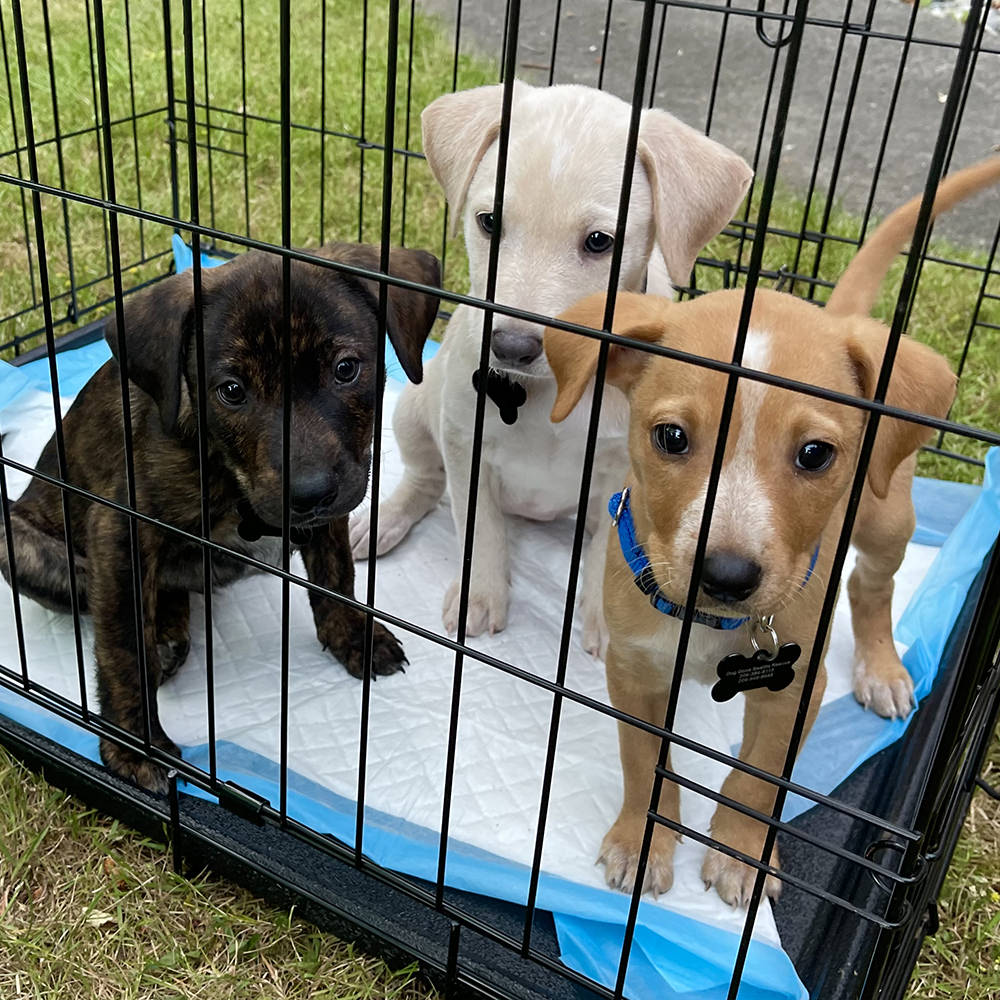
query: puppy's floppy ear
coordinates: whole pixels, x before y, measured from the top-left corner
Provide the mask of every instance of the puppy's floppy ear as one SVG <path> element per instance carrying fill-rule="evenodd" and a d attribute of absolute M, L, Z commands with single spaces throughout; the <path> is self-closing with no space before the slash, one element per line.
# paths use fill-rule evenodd
<path fill-rule="evenodd" d="M 557 382 L 557 395 L 550 417 L 553 422 L 561 422 L 572 412 L 596 371 L 600 347 L 598 339 L 547 326 L 544 335 L 544 350 Z M 671 300 L 655 296 L 621 292 L 616 296 L 613 333 L 648 343 L 656 342 L 662 337 L 664 313 L 671 305 Z M 611 344 L 609 348 L 606 372 L 607 382 L 627 391 L 646 363 L 650 355 L 645 352 Z M 556 318 L 563 321 L 600 330 L 604 321 L 606 293 L 596 293 L 578 302 Z"/>
<path fill-rule="evenodd" d="M 437 315 L 439 300 L 437 295 L 415 291 L 389 284 L 387 298 L 387 333 L 403 369 L 409 380 L 418 384 L 422 379 L 422 349 Z M 421 249 L 391 248 L 389 254 L 389 275 L 434 287 L 440 287 L 441 277 L 439 260 L 432 254 Z M 378 271 L 380 267 L 380 248 L 372 245 L 329 243 L 314 252 L 319 256 Z M 352 277 L 367 289 L 378 300 L 379 290 L 378 281 Z"/>
<path fill-rule="evenodd" d="M 924 344 L 902 337 L 894 362 L 886 398 L 887 404 L 913 412 L 941 418 L 946 417 L 955 395 L 957 380 L 944 358 Z M 899 464 L 933 435 L 931 428 L 905 420 L 882 417 L 868 468 L 868 482 L 874 494 L 881 499 L 887 495 L 891 478 Z M 846 346 L 862 395 L 870 400 L 874 393 L 886 346 L 888 330 L 874 320 L 858 317 Z"/>
<path fill-rule="evenodd" d="M 503 91 L 502 85 L 492 85 L 443 95 L 427 106 L 421 114 L 423 150 L 433 175 L 444 191 L 451 213 L 451 229 L 453 234 L 457 229 L 471 179 L 482 158 L 499 133 Z M 529 86 L 516 81 L 515 89 Z"/>
<path fill-rule="evenodd" d="M 157 405 L 164 431 L 169 435 L 175 429 L 179 415 L 185 354 L 194 319 L 194 289 L 192 271 L 187 271 L 164 278 L 124 303 L 124 339 L 127 355 L 128 378 L 151 397 Z M 115 358 L 119 360 L 119 326 L 111 317 L 105 326 L 105 337 Z"/>
<path fill-rule="evenodd" d="M 389 285 L 388 295 L 389 314 L 387 333 L 405 373 L 411 382 L 418 383 L 422 381 L 422 354 L 424 345 L 437 316 L 439 301 L 438 296 Z M 434 287 L 439 287 L 441 282 L 440 264 L 436 256 L 426 251 L 401 248 L 393 248 L 389 256 L 389 274 Z"/>
<path fill-rule="evenodd" d="M 698 252 L 729 222 L 748 189 L 753 172 L 743 158 L 664 111 L 649 108 L 642 112 L 637 150 L 638 156 L 646 171 L 653 193 L 657 241 L 662 251 L 671 283 L 676 286 L 687 284 Z"/>

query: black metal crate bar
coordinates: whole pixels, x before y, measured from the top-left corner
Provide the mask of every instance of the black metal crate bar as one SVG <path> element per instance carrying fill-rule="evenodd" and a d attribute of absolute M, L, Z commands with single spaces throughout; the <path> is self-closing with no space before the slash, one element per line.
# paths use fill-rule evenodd
<path fill-rule="evenodd" d="M 280 738 L 276 799 L 269 800 L 218 775 L 213 643 L 206 644 L 208 767 L 168 755 L 152 745 L 144 654 L 138 653 L 146 732 L 135 734 L 108 723 L 86 691 L 83 613 L 71 592 L 78 698 L 68 698 L 34 678 L 21 623 L 26 596 L 12 589 L 20 662 L 0 663 L 0 688 L 80 728 L 170 767 L 169 796 L 153 796 L 0 714 L 0 742 L 51 781 L 150 834 L 167 831 L 178 871 L 207 864 L 337 933 L 393 958 L 413 956 L 447 997 L 623 997 L 641 894 L 633 891 L 615 985 L 603 986 L 561 963 L 553 917 L 537 903 L 563 710 L 578 707 L 658 736 L 662 748 L 646 823 L 640 874 L 657 826 L 736 856 L 758 871 L 730 981 L 717 995 L 737 997 L 767 874 L 785 886 L 773 910 L 785 950 L 813 998 L 903 997 L 923 936 L 933 932 L 936 901 L 1000 708 L 1000 557 L 994 547 L 980 570 L 948 640 L 939 677 L 904 736 L 859 767 L 830 796 L 795 782 L 791 772 L 821 654 L 813 653 L 784 771 L 766 773 L 678 731 L 675 718 L 694 613 L 685 612 L 666 718 L 654 725 L 577 691 L 567 671 L 608 353 L 619 344 L 723 373 L 728 386 L 685 607 L 694 608 L 738 383 L 775 385 L 864 410 L 870 415 L 818 631 L 829 626 L 878 421 L 908 414 L 884 403 L 894 352 L 929 268 L 973 283 L 956 360 L 961 392 L 977 378 L 969 349 L 1000 327 L 997 197 L 936 226 L 946 241 L 928 247 L 930 196 L 942 175 L 990 152 L 982 136 L 996 133 L 996 101 L 982 108 L 1000 58 L 985 0 L 972 0 L 964 24 L 940 23 L 919 10 L 851 0 L 708 2 L 636 0 L 500 7 L 481 1 L 357 4 L 352 74 L 360 85 L 348 108 L 332 79 L 332 4 L 319 0 L 309 44 L 319 44 L 318 118 L 302 111 L 299 49 L 306 14 L 286 0 L 263 13 L 243 1 L 67 4 L 42 0 L 37 11 L 15 0 L 0 12 L 8 116 L 0 110 L 0 241 L 17 247 L 18 295 L 0 303 L 0 355 L 18 365 L 48 359 L 60 472 L 47 477 L 0 450 L 0 508 L 6 547 L 13 549 L 7 476 L 24 473 L 59 487 L 66 526 L 71 499 L 116 511 L 127 519 L 138 650 L 143 648 L 139 529 L 154 528 L 200 548 L 205 607 L 194 627 L 213 635 L 212 568 L 220 557 L 235 559 L 281 581 Z M 390 290 L 426 287 L 388 274 L 389 244 L 417 246 L 428 192 L 438 197 L 418 141 L 416 90 L 423 67 L 419 18 L 431 14 L 436 32 L 453 31 L 444 87 L 461 90 L 468 60 L 487 61 L 504 89 L 486 297 L 468 294 L 445 211 L 435 215 L 434 248 L 444 265 L 441 318 L 463 305 L 480 311 L 482 330 L 457 634 L 453 639 L 379 606 L 375 555 L 383 449 L 381 395 L 376 402 L 368 585 L 364 595 L 342 594 L 304 579 L 292 568 L 289 463 L 282 460 L 281 554 L 277 567 L 229 550 L 211 538 L 201 258 L 261 249 L 281 259 L 284 323 L 289 326 L 292 262 L 304 261 L 377 284 L 380 377 Z M 613 91 L 632 105 L 617 231 L 624 231 L 643 108 L 663 107 L 747 156 L 756 173 L 742 210 L 700 256 L 682 298 L 737 286 L 746 292 L 733 357 L 723 362 L 623 339 L 611 332 L 623 245 L 615 241 L 603 327 L 588 329 L 495 301 L 515 77 L 537 84 L 576 82 Z M 559 645 L 551 678 L 465 642 L 492 331 L 504 317 L 550 324 L 597 340 L 600 352 L 567 579 Z M 137 507 L 129 388 L 121 381 L 127 492 L 123 500 L 99 496 L 67 480 L 56 357 L 121 325 L 126 303 L 173 270 L 169 239 L 176 234 L 191 248 L 195 294 L 193 353 L 197 363 L 201 525 L 194 533 L 151 517 Z M 754 295 L 761 282 L 822 302 L 836 281 L 828 259 L 844 246 L 859 247 L 883 211 L 923 191 L 924 203 L 888 322 L 893 332 L 873 402 L 741 367 Z M 460 725 L 474 668 L 552 697 L 528 891 L 523 907 L 456 889 L 446 882 Z M 375 623 L 390 625 L 404 640 L 429 640 L 453 667 L 436 867 L 432 881 L 372 861 L 365 842 Z M 290 599 L 301 591 L 366 613 L 355 821 L 351 844 L 296 819 L 289 805 Z M 761 857 L 742 854 L 658 810 L 664 780 L 764 822 L 769 836 Z M 773 814 L 760 813 L 675 771 L 666 761 L 671 745 L 751 775 L 777 790 Z M 1000 445 L 995 413 L 987 422 L 917 418 L 938 433 L 927 452 L 976 480 L 986 448 Z M 917 155 L 900 154 L 911 85 L 934 59 L 940 117 L 921 123 Z M 380 247 L 376 269 L 347 264 L 299 248 L 332 239 L 371 241 Z M 247 49 L 248 26 L 272 14 L 275 74 L 270 98 L 261 98 L 262 54 Z M 70 85 L 60 59 L 68 24 L 87 39 L 83 78 Z M 291 452 L 291 348 L 284 339 L 282 456 Z M 357 167 L 352 190 L 330 192 L 332 170 L 341 161 Z M 814 806 L 792 821 L 779 819 L 790 792 Z M 139 96 L 154 76 L 162 92 L 145 108 Z M 792 190 L 798 200 L 791 216 L 776 206 Z M 72 575 L 74 543 L 68 526 L 64 544 Z M 981 253 L 952 252 L 967 236 Z M 214 802 L 179 791 L 182 779 Z M 781 848 L 781 870 L 768 861 L 774 844 Z M 308 233 L 296 209 L 309 202 Z"/>

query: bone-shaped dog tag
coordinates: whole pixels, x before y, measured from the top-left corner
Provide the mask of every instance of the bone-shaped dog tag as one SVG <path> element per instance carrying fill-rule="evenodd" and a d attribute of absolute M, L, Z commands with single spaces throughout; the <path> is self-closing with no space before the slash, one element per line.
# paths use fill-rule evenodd
<path fill-rule="evenodd" d="M 504 424 L 511 425 L 516 422 L 518 415 L 518 408 L 526 402 L 527 395 L 524 386 L 500 372 L 491 369 L 488 373 L 487 380 L 487 395 L 498 408 L 500 417 Z M 478 392 L 479 386 L 479 369 L 472 374 L 472 382 L 474 390 Z"/>
<path fill-rule="evenodd" d="M 711 693 L 713 699 L 719 702 L 731 699 L 738 692 L 764 687 L 773 692 L 779 691 L 788 686 L 794 678 L 793 666 L 802 652 L 796 643 L 786 643 L 779 646 L 774 655 L 765 649 L 759 649 L 749 656 L 739 653 L 729 654 L 718 663 L 717 672 L 720 679 L 713 687 Z"/>

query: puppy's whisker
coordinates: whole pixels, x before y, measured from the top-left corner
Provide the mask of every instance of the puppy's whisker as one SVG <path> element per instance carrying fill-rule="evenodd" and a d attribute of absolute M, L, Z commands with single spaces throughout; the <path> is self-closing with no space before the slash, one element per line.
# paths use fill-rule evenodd
<path fill-rule="evenodd" d="M 627 553 L 627 557 L 630 558 L 634 557 L 637 555 L 642 554 L 643 550 L 641 543 L 637 543 L 629 549 Z M 623 548 L 623 554 L 626 554 Z"/>
<path fill-rule="evenodd" d="M 799 597 L 802 587 L 802 583 L 795 585 L 789 583 L 788 587 L 768 609 L 767 614 L 776 614 L 782 611 Z M 809 585 L 825 590 L 828 582 L 825 575 L 814 571 L 810 576 Z"/>
<path fill-rule="evenodd" d="M 676 582 L 673 573 L 673 566 L 665 561 L 650 561 L 650 569 L 653 573 L 660 588 L 665 589 L 671 588 Z"/>

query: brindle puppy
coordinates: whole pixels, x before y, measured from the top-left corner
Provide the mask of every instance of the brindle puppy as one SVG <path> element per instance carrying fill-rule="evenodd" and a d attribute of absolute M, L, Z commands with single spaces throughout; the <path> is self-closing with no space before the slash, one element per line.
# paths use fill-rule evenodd
<path fill-rule="evenodd" d="M 312 264 L 292 262 L 290 287 L 292 388 L 290 463 L 290 514 L 293 542 L 300 550 L 311 582 L 353 597 L 354 572 L 346 516 L 362 500 L 369 480 L 375 395 L 384 388 L 375 379 L 378 289 L 374 283 Z M 282 278 L 279 258 L 252 251 L 202 274 L 202 304 L 205 353 L 208 461 L 203 487 L 208 491 L 212 541 L 274 565 L 280 557 L 282 433 Z M 126 304 L 124 322 L 130 389 L 137 510 L 195 535 L 201 531 L 194 284 L 190 272 L 164 279 Z M 100 701 L 104 719 L 142 738 L 144 729 L 128 519 L 113 509 L 69 495 L 79 606 L 93 615 Z M 151 744 L 170 753 L 180 752 L 159 725 L 156 687 L 183 663 L 189 651 L 189 592 L 204 590 L 202 546 L 138 521 L 142 612 Z M 119 503 L 127 503 L 119 364 L 113 357 L 87 383 L 63 420 L 69 483 Z M 60 490 L 36 478 L 11 510 L 16 574 L 21 593 L 53 609 L 68 610 L 70 593 Z M 434 296 L 389 286 L 387 331 L 408 378 L 418 383 L 422 377 L 421 352 L 438 307 Z M 364 613 L 310 592 L 318 639 L 355 677 L 362 674 Z M 137 752 L 103 738 L 101 756 L 113 771 L 159 793 L 166 789 L 165 770 Z M 393 250 L 390 273 L 436 287 L 440 278 L 437 258 L 423 251 Z M 373 671 L 392 675 L 405 661 L 400 644 L 381 624 L 374 624 Z M 377 269 L 375 247 L 329 244 L 318 255 Z M 253 568 L 218 553 L 212 557 L 213 586 L 228 584 Z M 39 458 L 37 470 L 58 477 L 54 437 Z M 11 567 L 0 531 L 0 569 L 9 581 Z M 116 357 L 119 350 L 115 323 L 105 333 Z"/>

